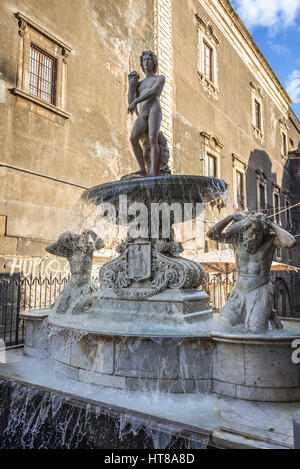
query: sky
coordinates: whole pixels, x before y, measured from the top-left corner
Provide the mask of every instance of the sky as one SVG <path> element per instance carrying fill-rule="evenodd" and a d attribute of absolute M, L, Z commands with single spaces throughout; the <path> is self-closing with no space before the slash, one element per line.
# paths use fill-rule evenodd
<path fill-rule="evenodd" d="M 254 39 L 258 46 L 289 95 L 293 102 L 291 107 L 300 120 L 300 0 L 231 0 L 232 5 L 242 20 Z"/>

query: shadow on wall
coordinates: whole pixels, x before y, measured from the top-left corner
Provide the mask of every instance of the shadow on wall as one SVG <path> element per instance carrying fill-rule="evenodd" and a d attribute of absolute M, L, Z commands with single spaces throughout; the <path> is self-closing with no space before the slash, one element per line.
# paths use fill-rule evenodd
<path fill-rule="evenodd" d="M 277 182 L 277 175 L 274 173 L 272 173 L 272 164 L 269 154 L 262 150 L 256 149 L 250 153 L 250 155 L 246 175 L 246 194 L 248 209 L 251 210 L 257 210 L 258 206 L 257 202 L 258 198 L 257 190 L 258 184 L 258 178 L 259 172 L 265 176 L 266 180 L 266 201 L 268 212 L 272 213 L 269 211 L 273 205 L 272 192 L 272 183 L 281 184 Z"/>

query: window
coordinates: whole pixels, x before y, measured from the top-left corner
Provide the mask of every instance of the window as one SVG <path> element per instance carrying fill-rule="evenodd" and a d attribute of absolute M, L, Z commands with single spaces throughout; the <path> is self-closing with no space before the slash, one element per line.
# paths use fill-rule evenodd
<path fill-rule="evenodd" d="M 261 211 L 265 211 L 267 207 L 267 180 L 264 171 L 260 169 L 256 169 L 257 181 L 257 210 Z"/>
<path fill-rule="evenodd" d="M 289 142 L 290 144 L 288 137 L 288 130 L 289 132 L 288 121 L 283 117 L 279 119 L 280 136 L 281 140 L 281 153 L 282 163 L 285 165 L 287 163 L 289 147 Z"/>
<path fill-rule="evenodd" d="M 211 177 L 217 177 L 217 158 L 212 155 L 208 155 L 208 176 Z"/>
<path fill-rule="evenodd" d="M 211 81 L 213 82 L 213 50 L 204 40 L 203 45 L 203 57 L 202 55 L 203 63 L 203 72 L 206 77 Z"/>
<path fill-rule="evenodd" d="M 240 209 L 244 209 L 244 176 L 241 172 L 237 170 L 236 172 L 236 176 L 237 194 L 237 202 Z"/>
<path fill-rule="evenodd" d="M 280 206 L 280 188 L 277 184 L 273 182 L 272 184 L 273 188 L 273 220 L 276 224 L 280 225 L 281 223 Z M 275 253 L 275 255 L 278 260 L 282 260 L 282 249 L 280 248 L 276 248 Z"/>
<path fill-rule="evenodd" d="M 217 71 L 217 48 L 219 44 L 219 40 L 215 34 L 213 26 L 203 18 L 196 14 L 198 33 L 198 73 L 202 86 L 207 93 L 215 99 L 217 99 L 219 94 Z"/>
<path fill-rule="evenodd" d="M 242 158 L 233 153 L 232 155 L 233 169 L 233 192 L 235 208 L 239 210 L 246 210 L 246 185 L 245 180 L 247 164 Z"/>
<path fill-rule="evenodd" d="M 266 202 L 265 185 L 261 183 L 259 185 L 259 199 L 258 210 L 260 210 L 264 211 L 266 207 Z"/>
<path fill-rule="evenodd" d="M 287 137 L 285 133 L 282 133 L 282 155 L 286 157 L 287 155 Z"/>
<path fill-rule="evenodd" d="M 50 55 L 44 52 L 35 45 L 31 44 L 30 51 L 30 60 L 29 83 L 29 93 L 51 104 L 55 105 L 56 101 L 56 59 Z"/>
<path fill-rule="evenodd" d="M 257 129 L 261 130 L 261 107 L 260 103 L 256 100 L 255 101 L 255 125 Z"/>
<path fill-rule="evenodd" d="M 278 193 L 274 193 L 273 196 L 274 204 L 273 208 L 274 218 L 274 222 L 278 224 L 280 224 L 280 213 L 279 215 L 280 207 L 280 197 Z"/>
<path fill-rule="evenodd" d="M 261 88 L 257 85 L 250 81 L 251 96 L 252 102 L 252 126 L 255 140 L 257 140 L 260 144 L 262 141 L 264 136 L 263 129 L 263 96 Z"/>
<path fill-rule="evenodd" d="M 200 132 L 201 140 L 201 160 L 203 163 L 203 170 L 202 174 L 211 177 L 220 177 L 221 172 L 221 168 L 222 150 L 224 148 L 223 144 L 219 141 L 218 137 L 207 133 L 206 131 Z"/>
<path fill-rule="evenodd" d="M 275 251 L 275 255 L 277 259 L 277 260 L 281 260 L 282 258 L 282 248 L 278 248 L 278 246 Z"/>
<path fill-rule="evenodd" d="M 284 197 L 284 204 L 286 219 L 286 224 L 287 228 L 291 228 L 292 224 L 291 215 L 290 202 L 289 197 L 290 196 L 286 195 Z"/>
<path fill-rule="evenodd" d="M 288 262 L 292 263 L 293 259 L 293 249 L 291 248 L 292 249 L 287 249 L 287 258 Z"/>
<path fill-rule="evenodd" d="M 68 46 L 18 11 L 15 15 L 18 20 L 19 28 L 19 51 L 16 87 L 10 91 L 17 96 L 16 104 L 20 103 L 23 107 L 26 100 L 26 105 L 30 110 L 61 124 L 65 118 L 69 118 L 70 114 L 66 112 L 66 83 L 68 58 L 72 49 Z"/>

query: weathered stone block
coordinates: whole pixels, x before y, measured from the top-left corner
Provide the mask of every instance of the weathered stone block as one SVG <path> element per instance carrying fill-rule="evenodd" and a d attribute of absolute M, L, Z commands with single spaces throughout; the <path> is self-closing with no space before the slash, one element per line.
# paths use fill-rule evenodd
<path fill-rule="evenodd" d="M 45 346 L 44 342 L 43 325 L 43 321 L 41 320 L 34 320 L 36 321 L 32 321 L 33 326 L 32 341 L 32 347 L 33 347 L 37 349 L 44 349 Z"/>
<path fill-rule="evenodd" d="M 212 375 L 212 358 L 213 346 L 209 339 L 191 339 L 187 340 L 183 340 L 179 348 L 179 377 L 185 379 L 210 379 Z"/>
<path fill-rule="evenodd" d="M 0 236 L 0 254 L 5 255 L 9 255 L 7 254 L 14 255 L 17 253 L 17 238 L 14 237 Z"/>
<path fill-rule="evenodd" d="M 195 391 L 204 393 L 213 392 L 213 381 L 210 379 L 205 379 L 201 380 L 196 380 L 195 383 Z"/>
<path fill-rule="evenodd" d="M 34 328 L 33 326 L 33 322 L 29 320 L 27 320 L 26 323 L 25 341 L 25 344 L 30 347 L 34 346 L 33 345 L 33 332 Z"/>
<path fill-rule="evenodd" d="M 242 344 L 219 343 L 217 341 L 215 351 L 213 355 L 213 377 L 218 380 L 230 383 L 243 384 L 245 379 L 244 364 L 244 349 Z"/>
<path fill-rule="evenodd" d="M 163 378 L 173 379 L 178 377 L 178 344 L 177 339 L 170 339 L 166 340 L 162 339 L 138 338 L 128 338 L 116 341 L 115 356 L 115 374 L 134 377 Z"/>
<path fill-rule="evenodd" d="M 255 401 L 276 402 L 285 402 L 300 401 L 300 388 L 259 388 L 252 386 L 243 386 L 237 385 L 236 390 L 236 397 L 240 399 L 251 400 Z"/>
<path fill-rule="evenodd" d="M 107 387 L 112 387 L 122 389 L 126 388 L 125 387 L 125 377 L 116 376 L 97 373 L 92 372 L 79 369 L 79 380 L 85 382 L 102 386 Z"/>
<path fill-rule="evenodd" d="M 231 383 L 228 383 L 216 380 L 213 380 L 213 392 L 217 393 L 218 394 L 224 395 L 232 397 L 236 397 L 236 385 Z"/>
<path fill-rule="evenodd" d="M 72 342 L 71 365 L 86 370 L 100 373 L 113 374 L 114 352 L 114 347 L 113 338 L 106 338 L 94 337 L 89 334 L 84 336 L 78 341 Z"/>
<path fill-rule="evenodd" d="M 48 348 L 50 356 L 52 356 L 54 360 L 56 360 L 69 365 L 71 361 L 71 344 L 63 335 L 57 334 L 50 337 Z"/>
<path fill-rule="evenodd" d="M 32 347 L 25 345 L 24 346 L 24 355 L 32 357 L 35 357 L 39 359 L 45 359 L 47 358 L 47 354 L 45 349 L 43 349 Z"/>
<path fill-rule="evenodd" d="M 51 364 L 55 371 L 67 377 L 72 379 L 79 380 L 79 369 L 65 364 L 54 360 L 51 360 Z"/>
<path fill-rule="evenodd" d="M 50 243 L 38 240 L 34 240 L 23 238 L 19 238 L 18 243 L 18 249 L 17 251 L 18 255 L 24 256 L 43 257 L 47 254 L 45 251 L 46 246 Z"/>
<path fill-rule="evenodd" d="M 250 386 L 283 388 L 284 387 L 296 387 L 300 385 L 298 374 L 298 369 L 297 365 L 292 363 L 291 356 L 292 348 L 287 344 L 282 346 L 279 342 L 273 345 L 254 345 L 245 345 L 245 383 Z"/>
<path fill-rule="evenodd" d="M 126 377 L 125 384 L 126 382 L 126 388 L 132 390 L 153 391 L 157 391 L 175 393 L 190 393 L 195 391 L 195 384 L 194 380 L 178 380 L 162 379 L 140 378 L 136 378 Z"/>
<path fill-rule="evenodd" d="M 7 217 L 3 215 L 0 215 L 0 235 L 3 236 L 6 234 L 6 219 Z"/>

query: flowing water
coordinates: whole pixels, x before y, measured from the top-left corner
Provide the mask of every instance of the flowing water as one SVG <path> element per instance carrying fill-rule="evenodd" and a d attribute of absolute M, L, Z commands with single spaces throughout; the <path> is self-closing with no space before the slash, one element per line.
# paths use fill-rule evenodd
<path fill-rule="evenodd" d="M 2 378 L 8 377 L 11 381 L 0 380 L 1 395 L 0 404 L 0 417 L 2 437 L 2 448 L 50 448 L 111 447 L 115 444 L 122 448 L 128 438 L 131 446 L 137 437 L 140 447 L 167 448 L 174 436 L 185 430 L 186 425 L 195 432 L 202 428 L 212 431 L 218 427 L 217 400 L 215 396 L 198 393 L 191 395 L 174 395 L 156 392 L 141 392 L 98 387 L 87 383 L 81 383 L 60 375 L 50 367 L 45 368 L 45 361 L 26 357 L 20 362 L 0 366 Z M 110 440 L 107 434 L 114 435 L 115 443 Z M 168 420 L 173 422 L 173 430 Z M 40 386 L 47 389 L 41 392 Z M 27 382 L 26 386 L 18 381 Z"/>

